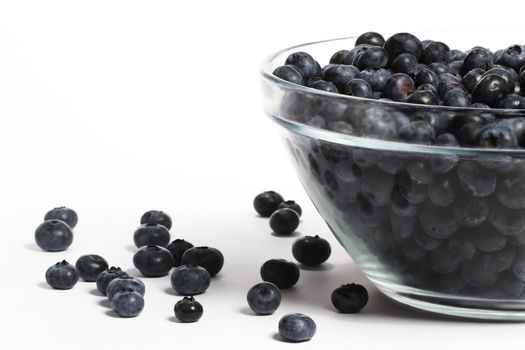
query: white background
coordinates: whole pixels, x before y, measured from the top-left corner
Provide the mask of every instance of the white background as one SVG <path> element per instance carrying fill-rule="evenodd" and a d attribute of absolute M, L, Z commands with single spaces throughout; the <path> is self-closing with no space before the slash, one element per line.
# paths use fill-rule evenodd
<path fill-rule="evenodd" d="M 235 347 L 257 349 L 296 347 L 317 349 L 331 345 L 352 349 L 377 348 L 390 349 L 503 348 L 522 339 L 523 324 L 467 322 L 442 318 L 403 309 L 385 300 L 356 269 L 307 199 L 285 154 L 274 125 L 261 111 L 257 65 L 270 53 L 287 46 L 310 41 L 357 34 L 369 30 L 388 32 L 426 30 L 465 30 L 499 28 L 508 30 L 521 29 L 523 11 L 518 2 L 486 5 L 466 2 L 296 1 L 233 2 L 221 1 L 15 1 L 0 1 L 0 234 L 2 246 L 0 257 L 0 346 L 4 349 L 107 349 L 111 347 L 134 349 Z M 173 236 L 221 248 L 227 262 L 207 293 L 199 297 L 206 311 L 198 324 L 180 324 L 173 320 L 173 306 L 179 298 L 171 293 L 168 278 L 147 279 L 146 309 L 137 319 L 116 319 L 96 292 L 94 284 L 79 282 L 71 292 L 50 290 L 43 279 L 47 267 L 64 258 L 73 263 L 82 254 L 95 253 L 132 272 L 132 234 L 143 211 L 157 208 L 171 213 L 174 220 Z M 305 212 L 299 230 L 301 234 L 320 234 L 331 241 L 334 253 L 323 271 L 304 271 L 297 287 L 285 293 L 282 306 L 274 316 L 253 317 L 245 305 L 245 292 L 259 280 L 258 269 L 267 258 L 281 257 L 291 259 L 290 247 L 294 239 L 273 237 L 265 220 L 255 216 L 251 206 L 253 195 L 271 188 L 302 204 Z M 72 248 L 62 253 L 43 253 L 33 244 L 33 232 L 47 210 L 60 204 L 76 208 L 80 218 Z M 278 320 L 285 312 L 305 312 L 316 320 L 319 332 L 311 342 L 293 346 L 275 339 Z M 329 300 L 330 291 L 343 282 L 363 282 L 370 290 L 370 303 L 360 315 L 335 314 Z"/>

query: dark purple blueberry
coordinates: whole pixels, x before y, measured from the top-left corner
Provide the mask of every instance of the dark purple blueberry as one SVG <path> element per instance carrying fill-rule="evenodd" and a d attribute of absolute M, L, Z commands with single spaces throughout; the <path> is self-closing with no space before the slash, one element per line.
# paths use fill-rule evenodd
<path fill-rule="evenodd" d="M 318 73 L 315 61 L 311 55 L 305 52 L 296 52 L 289 55 L 285 61 L 285 65 L 292 65 L 296 67 L 302 74 L 303 78 L 308 78 Z"/>
<path fill-rule="evenodd" d="M 345 87 L 344 92 L 347 95 L 366 98 L 371 98 L 373 93 L 372 89 L 368 83 L 368 82 L 362 79 L 357 78 L 353 78 L 355 79 L 350 80 Z"/>
<path fill-rule="evenodd" d="M 506 236 L 502 235 L 489 225 L 485 225 L 475 230 L 472 241 L 475 245 L 479 251 L 487 253 L 497 251 L 505 247 L 507 241 Z"/>
<path fill-rule="evenodd" d="M 456 183 L 448 177 L 442 177 L 438 179 L 433 181 L 430 187 L 429 195 L 431 203 L 439 207 L 448 207 L 453 204 L 456 198 L 457 188 Z"/>
<path fill-rule="evenodd" d="M 446 73 L 448 73 L 448 69 L 445 63 L 432 63 L 428 65 L 428 66 L 431 70 L 439 76 L 440 75 Z"/>
<path fill-rule="evenodd" d="M 360 70 L 368 69 L 369 68 L 376 69 L 383 68 L 387 65 L 388 61 L 388 53 L 382 47 L 374 46 L 369 48 L 362 53 L 356 56 L 354 60 L 353 65 L 357 67 Z"/>
<path fill-rule="evenodd" d="M 222 253 L 218 249 L 210 247 L 204 246 L 194 247 L 189 249 L 183 254 L 182 259 L 182 264 L 191 264 L 200 266 L 206 269 L 212 278 L 213 277 L 218 274 L 221 270 L 224 264 L 224 258 Z"/>
<path fill-rule="evenodd" d="M 411 77 L 414 78 L 420 70 L 417 58 L 411 54 L 405 53 L 397 56 L 393 61 L 391 66 L 393 73 L 402 73 L 406 74 Z"/>
<path fill-rule="evenodd" d="M 442 97 L 445 93 L 451 89 L 453 89 L 457 88 L 461 89 L 463 88 L 461 82 L 458 77 L 455 76 L 449 73 L 444 73 L 439 75 L 438 93 Z"/>
<path fill-rule="evenodd" d="M 97 288 L 100 293 L 104 295 L 107 295 L 107 288 L 109 284 L 113 279 L 129 275 L 118 267 L 109 267 L 111 268 L 105 270 L 98 275 L 96 282 Z"/>
<path fill-rule="evenodd" d="M 471 197 L 467 197 L 465 198 L 461 198 L 454 203 L 453 210 L 454 216 L 456 220 L 461 226 L 468 227 L 477 227 L 483 224 L 488 218 L 490 209 L 488 204 L 485 200 L 477 198 Z"/>
<path fill-rule="evenodd" d="M 374 32 L 368 32 L 361 34 L 356 40 L 355 45 L 366 44 L 374 46 L 380 46 L 382 47 L 385 43 L 385 41 L 382 35 L 378 33 Z"/>
<path fill-rule="evenodd" d="M 402 127 L 399 131 L 399 137 L 404 141 L 410 143 L 426 144 L 430 144 L 434 141 L 435 137 L 435 132 L 433 127 L 428 122 L 424 121 L 414 121 L 409 124 Z"/>
<path fill-rule="evenodd" d="M 454 89 L 449 91 L 444 95 L 443 102 L 443 104 L 447 106 L 464 107 L 468 107 L 471 105 L 471 101 L 468 93 L 462 90 L 458 89 Z"/>
<path fill-rule="evenodd" d="M 314 321 L 309 317 L 303 314 L 297 313 L 289 314 L 282 317 L 279 322 L 278 329 L 280 337 L 284 340 L 290 342 L 299 342 L 308 341 L 315 335 L 316 331 L 316 325 Z"/>
<path fill-rule="evenodd" d="M 87 282 L 95 282 L 99 274 L 101 273 L 109 267 L 107 261 L 102 257 L 93 253 L 88 255 L 84 255 L 78 258 L 75 265 L 76 269 L 79 273 L 80 277 Z"/>
<path fill-rule="evenodd" d="M 437 93 L 437 88 L 439 85 L 439 78 L 437 74 L 430 69 L 426 68 L 421 68 L 417 73 L 415 76 L 414 81 L 416 85 L 419 89 L 422 85 L 429 84 L 431 85 L 435 88 Z"/>
<path fill-rule="evenodd" d="M 504 235 L 513 237 L 522 234 L 525 230 L 525 213 L 523 209 L 511 209 L 504 207 L 500 205 L 493 205 L 491 211 L 490 220 L 492 224 L 500 233 Z"/>
<path fill-rule="evenodd" d="M 444 239 L 450 237 L 459 230 L 459 223 L 455 220 L 454 216 L 449 208 L 443 208 L 432 205 L 426 205 L 419 211 L 419 222 L 425 233 L 432 237 L 439 239 Z"/>
<path fill-rule="evenodd" d="M 339 50 L 332 55 L 329 61 L 330 64 L 344 64 L 344 61 L 346 57 L 349 53 L 351 51 L 347 50 Z"/>
<path fill-rule="evenodd" d="M 382 108 L 369 108 L 364 111 L 362 117 L 358 121 L 358 130 L 360 135 L 368 137 L 389 140 L 394 139 L 397 135 L 397 131 L 398 129 L 396 120 L 392 114 Z"/>
<path fill-rule="evenodd" d="M 172 288 L 180 295 L 195 295 L 204 293 L 210 285 L 211 281 L 211 277 L 207 270 L 200 266 L 189 264 L 187 265 L 181 265 L 175 268 L 170 278 Z"/>
<path fill-rule="evenodd" d="M 280 305 L 282 297 L 279 289 L 273 283 L 267 282 L 262 282 L 251 287 L 247 294 L 247 301 L 249 306 L 255 314 L 260 315 L 268 315 L 272 314 L 277 310 Z"/>
<path fill-rule="evenodd" d="M 331 82 L 336 86 L 339 91 L 344 91 L 347 83 L 351 80 L 355 78 L 359 75 L 359 69 L 351 65 L 346 65 L 340 64 L 342 65 L 334 65 L 326 69 L 323 74 L 323 80 Z"/>
<path fill-rule="evenodd" d="M 470 50 L 463 60 L 462 75 L 466 74 L 473 69 L 478 68 L 485 70 L 492 68 L 492 59 L 488 51 L 480 48 L 478 49 L 474 49 Z"/>
<path fill-rule="evenodd" d="M 127 290 L 122 292 L 117 293 L 111 300 L 111 307 L 119 316 L 124 317 L 134 317 L 138 316 L 144 307 L 144 301 L 143 296 L 139 293 L 132 290 Z"/>
<path fill-rule="evenodd" d="M 173 257 L 174 261 L 174 267 L 180 266 L 181 264 L 183 254 L 189 249 L 195 247 L 191 243 L 183 239 L 176 239 L 169 244 L 165 247 L 165 248 L 170 251 Z"/>
<path fill-rule="evenodd" d="M 408 96 L 415 90 L 415 85 L 413 80 L 408 75 L 401 73 L 396 73 L 391 76 L 388 80 L 385 86 L 384 91 L 386 96 L 394 101 L 405 101 Z"/>
<path fill-rule="evenodd" d="M 266 191 L 259 194 L 254 198 L 253 203 L 254 208 L 258 214 L 264 217 L 270 217 L 273 212 L 278 209 L 278 207 L 285 199 L 278 193 L 274 191 Z"/>
<path fill-rule="evenodd" d="M 485 74 L 485 70 L 484 70 L 480 68 L 476 68 L 470 71 L 462 77 L 462 84 L 466 87 L 467 91 L 471 93 L 476 85 L 484 74 Z"/>
<path fill-rule="evenodd" d="M 453 49 L 449 51 L 447 60 L 448 62 L 455 61 L 463 61 L 466 56 L 466 54 L 462 51 L 454 49 Z"/>
<path fill-rule="evenodd" d="M 481 253 L 474 256 L 474 257 L 464 262 L 461 267 L 461 272 L 464 279 L 467 284 L 473 287 L 487 287 L 493 285 L 497 281 L 499 273 L 490 263 L 489 255 Z"/>
<path fill-rule="evenodd" d="M 416 112 L 413 118 L 413 121 L 423 121 L 427 122 L 434 128 L 436 135 L 446 133 L 450 128 L 453 116 L 447 113 L 431 112 L 423 111 L 421 112 Z"/>
<path fill-rule="evenodd" d="M 72 230 L 68 224 L 60 220 L 47 220 L 38 226 L 34 233 L 35 240 L 38 246 L 45 251 L 56 252 L 65 250 L 72 244 L 73 238 L 73 234 Z"/>
<path fill-rule="evenodd" d="M 369 48 L 373 46 L 372 45 L 364 44 L 359 44 L 350 50 L 344 59 L 344 62 L 341 64 L 348 65 L 353 65 L 353 63 L 356 57 L 364 52 Z"/>
<path fill-rule="evenodd" d="M 496 175 L 492 172 L 482 168 L 477 162 L 464 160 L 457 166 L 457 173 L 459 181 L 463 188 L 470 194 L 475 197 L 486 197 L 493 193 L 496 187 Z"/>
<path fill-rule="evenodd" d="M 384 47 L 388 53 L 390 58 L 390 62 L 393 62 L 394 59 L 401 54 L 406 53 L 412 54 L 419 60 L 422 50 L 422 45 L 419 39 L 413 35 L 409 33 L 399 33 L 393 35 L 385 42 Z"/>
<path fill-rule="evenodd" d="M 289 288 L 295 285 L 298 281 L 300 276 L 300 272 L 296 264 L 292 262 L 287 261 L 283 259 L 272 259 L 267 261 L 261 266 L 260 273 L 261 277 L 263 281 L 270 282 L 277 286 L 278 288 L 283 289 Z"/>
<path fill-rule="evenodd" d="M 388 80 L 392 74 L 391 70 L 382 68 L 375 70 L 371 69 L 367 69 L 363 70 L 359 73 L 358 77 L 367 81 L 370 85 L 373 90 L 377 92 L 382 92 Z"/>
<path fill-rule="evenodd" d="M 299 216 L 294 210 L 286 208 L 275 210 L 275 212 L 271 215 L 269 222 L 271 229 L 276 233 L 282 235 L 289 235 L 295 231 L 299 224 Z"/>
<path fill-rule="evenodd" d="M 410 237 L 412 235 L 417 223 L 417 216 L 408 216 L 410 217 L 400 215 L 396 213 L 393 209 L 390 213 L 390 222 L 392 230 L 392 233 L 403 239 Z"/>
<path fill-rule="evenodd" d="M 135 246 L 139 248 L 146 245 L 154 245 L 165 246 L 169 243 L 170 239 L 170 234 L 168 228 L 160 224 L 148 223 L 140 226 L 134 233 L 133 237 Z"/>
<path fill-rule="evenodd" d="M 435 238 L 428 235 L 422 230 L 418 229 L 419 230 L 416 230 L 413 236 L 414 236 L 414 241 L 422 248 L 428 251 L 431 251 L 437 249 L 441 245 L 443 241 L 440 239 Z"/>
<path fill-rule="evenodd" d="M 174 264 L 173 257 L 169 251 L 164 247 L 153 245 L 148 245 L 140 248 L 133 257 L 133 264 L 145 277 L 159 277 L 167 275 Z"/>
<path fill-rule="evenodd" d="M 503 175 L 499 175 L 497 187 L 496 196 L 499 201 L 504 207 L 512 209 L 525 209 L 525 182 L 523 166 L 518 165 L 516 168 Z"/>
<path fill-rule="evenodd" d="M 329 82 L 322 80 L 318 80 L 308 85 L 310 87 L 318 90 L 335 93 L 339 93 L 339 91 L 335 85 L 331 82 Z"/>
<path fill-rule="evenodd" d="M 302 214 L 302 209 L 299 204 L 292 200 L 286 200 L 279 205 L 279 209 L 287 208 L 293 210 L 298 214 L 299 218 Z"/>
<path fill-rule="evenodd" d="M 185 297 L 177 302 L 174 307 L 174 313 L 176 318 L 180 321 L 185 323 L 196 322 L 202 317 L 203 313 L 203 307 L 199 302 L 195 300 L 193 296 Z"/>
<path fill-rule="evenodd" d="M 477 146 L 487 148 L 516 148 L 518 145 L 518 141 L 514 132 L 509 128 L 502 125 L 490 124 L 480 129 L 475 142 Z"/>
<path fill-rule="evenodd" d="M 508 93 L 508 87 L 507 82 L 501 75 L 495 74 L 485 74 L 479 81 L 474 88 L 472 92 L 472 102 L 476 103 L 477 102 L 485 103 L 491 107 L 496 108 L 500 102 Z"/>
<path fill-rule="evenodd" d="M 73 228 L 77 225 L 78 221 L 78 216 L 76 212 L 72 209 L 66 207 L 62 205 L 61 207 L 57 207 L 47 212 L 44 219 L 45 221 L 52 220 L 59 220 L 64 222 L 69 225 L 69 227 Z"/>
<path fill-rule="evenodd" d="M 304 78 L 300 70 L 296 67 L 292 65 L 286 65 L 278 67 L 273 71 L 273 75 L 274 75 L 279 78 L 295 84 L 302 85 L 306 84 L 305 83 Z"/>
<path fill-rule="evenodd" d="M 519 78 L 519 77 L 513 69 L 501 66 L 494 66 L 494 67 L 487 71 L 486 71 L 484 75 L 495 74 L 499 76 L 505 80 L 507 85 L 508 91 L 508 93 L 512 93 L 515 92 L 515 88 L 518 82 Z"/>
<path fill-rule="evenodd" d="M 358 284 L 352 283 L 342 285 L 334 290 L 331 295 L 331 299 L 332 303 L 337 310 L 342 313 L 356 313 L 363 309 L 368 302 L 368 293 L 365 287 Z"/>
<path fill-rule="evenodd" d="M 321 264 L 326 261 L 329 257 L 331 253 L 331 249 L 330 245 L 328 241 L 316 235 L 317 236 L 306 236 L 298 239 L 293 243 L 292 248 L 292 254 L 296 260 L 304 265 L 309 266 L 317 266 Z"/>
<path fill-rule="evenodd" d="M 426 90 L 415 90 L 411 95 L 410 94 L 406 100 L 407 103 L 417 104 L 430 105 L 437 105 L 438 103 L 438 97 L 436 93 L 432 91 Z"/>
<path fill-rule="evenodd" d="M 511 93 L 499 102 L 498 108 L 507 109 L 525 109 L 525 98 L 522 96 L 516 93 Z"/>
<path fill-rule="evenodd" d="M 137 292 L 144 297 L 145 291 L 145 286 L 143 282 L 139 279 L 131 276 L 122 276 L 114 279 L 109 283 L 106 289 L 106 294 L 109 301 L 111 301 L 114 296 L 118 293 L 131 289 L 133 291 Z"/>
<path fill-rule="evenodd" d="M 420 61 L 425 64 L 435 63 L 436 62 L 441 63 L 446 63 L 449 59 L 450 48 L 445 44 L 441 42 L 437 41 L 433 41 L 424 47 L 421 53 Z"/>
<path fill-rule="evenodd" d="M 70 264 L 65 260 L 64 260 L 48 268 L 45 275 L 46 281 L 52 288 L 57 289 L 64 290 L 71 289 L 77 282 L 79 278 L 79 273 L 75 270 L 74 266 Z"/>
<path fill-rule="evenodd" d="M 462 77 L 461 71 L 463 64 L 463 62 L 461 61 L 454 61 L 447 63 L 447 69 L 449 73 L 461 79 Z"/>
<path fill-rule="evenodd" d="M 521 68 L 525 65 L 525 45 L 513 45 L 504 50 L 501 56 L 500 63 L 505 66 L 512 68 L 516 71 L 519 72 Z"/>
<path fill-rule="evenodd" d="M 151 210 L 143 214 L 140 221 L 141 224 L 158 224 L 164 226 L 169 230 L 171 229 L 172 225 L 172 221 L 170 216 L 164 212 L 162 211 L 155 210 Z"/>

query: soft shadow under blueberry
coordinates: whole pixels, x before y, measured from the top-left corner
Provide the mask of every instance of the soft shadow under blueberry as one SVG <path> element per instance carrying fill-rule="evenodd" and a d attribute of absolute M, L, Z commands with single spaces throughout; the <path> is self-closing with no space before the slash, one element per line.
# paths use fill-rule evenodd
<path fill-rule="evenodd" d="M 164 292 L 167 294 L 175 296 L 180 296 L 174 289 L 170 287 L 171 288 L 166 288 L 165 287 Z"/>
<path fill-rule="evenodd" d="M 284 235 L 278 234 L 272 231 L 271 230 L 270 234 L 275 237 L 282 238 L 293 238 L 298 237 L 302 235 L 299 231 L 295 231 L 292 233 L 288 235 Z"/>
<path fill-rule="evenodd" d="M 168 320 L 168 321 L 176 323 L 184 323 L 182 322 L 174 316 L 171 316 L 167 318 Z"/>
<path fill-rule="evenodd" d="M 39 281 L 38 286 L 41 288 L 49 290 L 56 290 L 50 286 L 50 285 L 45 282 L 40 282 Z"/>
<path fill-rule="evenodd" d="M 126 248 L 126 250 L 130 252 L 135 253 L 137 252 L 138 248 L 135 247 L 135 245 L 127 245 Z"/>
<path fill-rule="evenodd" d="M 106 315 L 114 318 L 123 318 L 121 317 L 113 310 L 109 310 L 105 312 Z"/>
<path fill-rule="evenodd" d="M 308 266 L 303 264 L 299 264 L 299 268 L 302 270 L 309 271 L 325 271 L 332 270 L 336 267 L 333 264 L 324 262 L 326 263 L 324 263 L 318 266 Z"/>
<path fill-rule="evenodd" d="M 29 243 L 25 245 L 25 248 L 34 252 L 43 252 L 45 251 L 38 247 L 38 245 L 36 243 Z M 52 251 L 51 253 L 53 253 Z"/>
<path fill-rule="evenodd" d="M 246 306 L 239 309 L 239 312 L 245 315 L 251 316 L 255 316 L 259 317 L 262 315 L 258 315 L 253 312 L 248 306 Z"/>
<path fill-rule="evenodd" d="M 96 296 L 103 297 L 104 295 L 97 289 L 93 289 L 89 291 L 90 294 Z"/>
<path fill-rule="evenodd" d="M 105 297 L 104 299 L 98 301 L 98 304 L 103 307 L 105 308 L 109 308 L 110 309 L 111 307 L 111 303 L 110 305 L 109 299 L 108 301 Z"/>

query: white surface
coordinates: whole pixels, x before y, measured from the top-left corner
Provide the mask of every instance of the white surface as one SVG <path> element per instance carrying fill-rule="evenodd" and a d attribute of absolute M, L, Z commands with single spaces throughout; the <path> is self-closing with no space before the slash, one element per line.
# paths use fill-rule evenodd
<path fill-rule="evenodd" d="M 504 348 L 520 340 L 524 325 L 454 321 L 405 310 L 384 300 L 358 271 L 327 229 L 302 190 L 272 124 L 261 112 L 257 71 L 260 61 L 275 50 L 294 44 L 374 30 L 392 32 L 405 30 L 474 29 L 503 26 L 512 30 L 511 5 L 485 6 L 458 2 L 427 4 L 420 2 L 345 2 L 267 1 L 256 4 L 251 2 L 103 1 L 16 1 L 0 2 L 0 207 L 2 250 L 0 257 L 0 346 L 4 349 L 52 348 L 57 349 L 158 348 L 162 346 L 180 349 L 215 347 L 262 349 L 290 347 L 274 338 L 278 321 L 285 312 L 305 312 L 314 318 L 319 328 L 314 340 L 297 347 L 318 349 L 332 344 L 351 349 L 377 348 L 401 349 Z M 79 282 L 72 291 L 57 291 L 46 288 L 43 275 L 48 266 L 64 258 L 74 263 L 78 255 L 100 253 L 113 265 L 132 269 L 132 233 L 142 213 L 149 209 L 161 209 L 171 213 L 175 223 L 171 235 L 222 249 L 226 265 L 207 293 L 199 297 L 206 311 L 201 321 L 193 325 L 173 322 L 172 306 L 180 298 L 172 295 L 168 278 L 147 279 L 146 310 L 136 319 L 111 318 L 103 298 L 93 293 L 94 284 Z M 273 237 L 265 220 L 256 217 L 250 205 L 254 194 L 272 188 L 301 203 L 305 213 L 299 231 L 304 234 L 321 234 L 332 242 L 333 255 L 325 271 L 303 271 L 299 286 L 284 294 L 283 304 L 274 316 L 252 317 L 244 300 L 247 289 L 259 280 L 258 269 L 267 258 L 291 258 L 290 246 L 294 239 Z M 64 253 L 43 253 L 33 244 L 33 232 L 47 210 L 59 204 L 74 207 L 81 216 L 72 247 Z M 333 312 L 329 299 L 330 291 L 343 282 L 363 282 L 371 292 L 370 303 L 361 315 L 341 315 Z"/>

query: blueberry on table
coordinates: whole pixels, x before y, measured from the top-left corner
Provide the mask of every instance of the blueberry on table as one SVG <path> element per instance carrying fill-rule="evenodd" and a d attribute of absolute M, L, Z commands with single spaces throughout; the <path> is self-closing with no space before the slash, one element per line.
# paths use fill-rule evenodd
<path fill-rule="evenodd" d="M 288 261 L 284 259 L 272 259 L 267 261 L 261 266 L 260 273 L 261 277 L 264 281 L 272 283 L 281 289 L 285 289 L 290 288 L 295 285 L 298 281 L 300 276 L 300 272 L 296 264 Z"/>
<path fill-rule="evenodd" d="M 183 255 L 181 260 L 182 264 L 191 264 L 200 266 L 207 270 L 211 277 L 213 277 L 218 274 L 221 270 L 224 264 L 224 258 L 222 253 L 217 249 L 212 247 L 204 246 L 189 248 Z"/>
<path fill-rule="evenodd" d="M 312 56 L 305 52 L 296 52 L 291 54 L 286 58 L 285 65 L 292 65 L 296 67 L 302 74 L 303 78 L 308 78 L 318 73 L 316 67 L 316 63 Z"/>
<path fill-rule="evenodd" d="M 389 54 L 390 62 L 393 62 L 394 59 L 401 54 L 406 53 L 412 54 L 419 60 L 422 50 L 422 45 L 419 39 L 413 35 L 409 33 L 398 33 L 393 35 L 385 42 L 384 47 Z"/>
<path fill-rule="evenodd" d="M 279 322 L 278 327 L 279 334 L 283 340 L 291 342 L 299 342 L 308 341 L 315 335 L 316 331 L 316 325 L 314 321 L 309 317 L 303 314 L 299 313 L 291 313 L 293 314 L 288 314 L 282 317 Z"/>
<path fill-rule="evenodd" d="M 355 66 L 360 70 L 369 69 L 367 68 L 377 69 L 386 67 L 388 60 L 388 53 L 382 47 L 374 46 L 369 48 L 360 54 L 355 57 L 353 64 Z"/>
<path fill-rule="evenodd" d="M 448 61 L 452 61 L 449 56 L 450 52 L 450 48 L 445 44 L 441 42 L 437 41 L 433 41 L 427 45 L 423 47 L 421 54 L 420 61 L 425 64 L 428 64 L 436 62 L 440 63 L 444 63 Z"/>
<path fill-rule="evenodd" d="M 302 210 L 300 206 L 295 201 L 291 200 L 286 200 L 280 204 L 278 208 L 281 209 L 286 208 L 294 210 L 298 215 L 300 217 L 302 214 Z"/>
<path fill-rule="evenodd" d="M 166 247 L 172 254 L 174 261 L 174 267 L 181 265 L 182 257 L 185 251 L 189 249 L 195 247 L 191 243 L 183 239 L 176 239 L 166 246 Z"/>
<path fill-rule="evenodd" d="M 371 98 L 373 93 L 372 89 L 368 82 L 362 79 L 354 78 L 347 83 L 344 90 L 344 94 L 352 96 L 367 98 Z"/>
<path fill-rule="evenodd" d="M 88 255 L 84 255 L 78 258 L 76 262 L 75 266 L 80 276 L 84 281 L 89 282 L 95 282 L 99 274 L 101 273 L 109 267 L 107 261 L 102 257 L 93 253 Z"/>
<path fill-rule="evenodd" d="M 35 232 L 35 240 L 38 246 L 45 251 L 56 252 L 65 250 L 72 244 L 73 238 L 73 233 L 69 225 L 62 221 L 58 220 L 47 220 L 38 226 Z"/>
<path fill-rule="evenodd" d="M 328 241 L 316 235 L 317 236 L 306 236 L 298 239 L 293 243 L 292 248 L 292 253 L 295 259 L 299 262 L 307 266 L 317 266 L 321 264 L 327 260 L 331 254 L 331 247 Z"/>
<path fill-rule="evenodd" d="M 318 90 L 335 93 L 339 93 L 339 91 L 335 85 L 331 82 L 326 81 L 322 80 L 318 80 L 308 85 L 310 87 Z"/>
<path fill-rule="evenodd" d="M 165 226 L 168 230 L 170 230 L 172 226 L 172 221 L 170 216 L 164 212 L 162 211 L 154 210 L 150 210 L 143 214 L 140 221 L 141 224 L 157 224 Z"/>
<path fill-rule="evenodd" d="M 108 269 L 105 270 L 99 274 L 96 280 L 96 283 L 98 291 L 104 295 L 107 295 L 107 288 L 110 282 L 114 279 L 121 277 L 128 276 L 128 274 L 124 271 L 122 271 L 120 267 L 113 267 L 113 266 Z"/>
<path fill-rule="evenodd" d="M 270 217 L 273 212 L 278 209 L 279 205 L 284 202 L 284 198 L 278 193 L 274 191 L 264 191 L 256 196 L 253 201 L 254 208 L 259 215 L 263 217 Z"/>
<path fill-rule="evenodd" d="M 331 299 L 332 303 L 337 310 L 342 313 L 356 313 L 363 309 L 368 302 L 368 293 L 365 287 L 358 284 L 353 283 L 349 284 L 345 284 L 337 288 L 332 292 Z"/>
<path fill-rule="evenodd" d="M 52 288 L 57 289 L 63 290 L 70 289 L 76 284 L 79 278 L 79 274 L 75 269 L 73 265 L 69 264 L 65 259 L 48 268 L 45 275 L 46 281 Z"/>
<path fill-rule="evenodd" d="M 376 32 L 366 32 L 362 34 L 356 39 L 355 46 L 356 44 L 356 46 L 360 44 L 366 44 L 374 46 L 383 46 L 385 42 L 384 37 L 380 34 Z"/>
<path fill-rule="evenodd" d="M 148 245 L 140 248 L 133 257 L 134 266 L 146 277 L 159 277 L 167 275 L 174 264 L 174 260 L 170 251 L 163 247 L 155 245 Z"/>
<path fill-rule="evenodd" d="M 130 289 L 125 291 L 120 292 L 113 296 L 111 300 L 111 307 L 119 316 L 124 317 L 135 317 L 140 314 L 144 307 L 144 301 L 143 296 L 139 293 Z"/>
<path fill-rule="evenodd" d="M 207 270 L 197 265 L 187 264 L 189 265 L 181 265 L 175 268 L 171 276 L 171 284 L 173 289 L 180 295 L 195 295 L 204 293 L 208 288 L 211 282 L 211 277 Z"/>
<path fill-rule="evenodd" d="M 193 296 L 185 297 L 177 302 L 174 307 L 175 317 L 182 322 L 189 323 L 198 321 L 202 317 L 203 313 L 203 307 L 199 302 L 195 300 Z"/>
<path fill-rule="evenodd" d="M 114 279 L 109 283 L 106 289 L 106 296 L 110 302 L 114 296 L 118 293 L 131 290 L 136 292 L 143 296 L 144 296 L 145 292 L 145 287 L 144 283 L 140 280 L 134 277 L 130 276 L 122 276 Z"/>
<path fill-rule="evenodd" d="M 292 65 L 285 65 L 283 66 L 278 67 L 273 71 L 273 75 L 277 77 L 292 83 L 300 85 L 304 85 L 305 81 L 303 76 L 300 70 L 296 67 Z"/>
<path fill-rule="evenodd" d="M 491 107 L 496 108 L 499 104 L 502 99 L 508 94 L 508 87 L 507 82 L 502 76 L 497 74 L 492 73 L 490 74 L 485 74 L 479 81 L 475 86 L 472 92 L 472 102 L 476 103 L 479 102 L 487 104 Z"/>
<path fill-rule="evenodd" d="M 62 206 L 60 207 L 57 207 L 47 212 L 45 216 L 44 220 L 59 220 L 63 221 L 68 224 L 72 229 L 77 225 L 78 221 L 78 216 L 76 212 L 72 209 Z"/>
<path fill-rule="evenodd" d="M 411 77 L 403 73 L 396 73 L 391 76 L 386 83 L 385 87 L 383 91 L 386 97 L 387 97 L 394 101 L 405 101 L 408 96 L 414 92 L 415 88 L 414 82 Z"/>
<path fill-rule="evenodd" d="M 272 283 L 268 282 L 262 282 L 257 284 L 250 288 L 247 294 L 247 301 L 249 306 L 253 312 L 259 315 L 268 315 L 272 314 L 277 310 L 280 305 L 281 301 L 281 293 L 278 287 Z"/>
<path fill-rule="evenodd" d="M 137 248 L 147 245 L 156 245 L 164 247 L 169 244 L 170 240 L 170 233 L 167 227 L 163 225 L 154 223 L 148 223 L 142 225 L 138 228 L 136 230 L 133 237 L 134 243 Z"/>
<path fill-rule="evenodd" d="M 289 235 L 295 231 L 299 224 L 299 215 L 294 210 L 286 208 L 275 210 L 275 212 L 271 215 L 269 222 L 271 229 L 276 233 L 282 235 Z"/>

